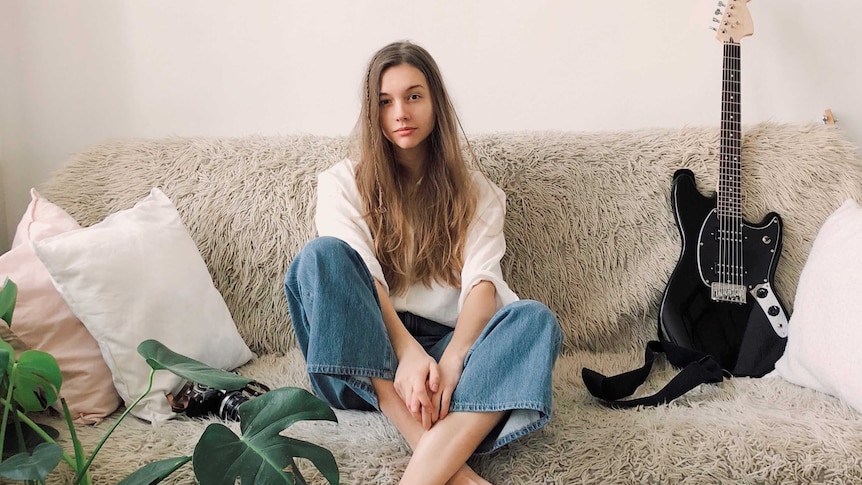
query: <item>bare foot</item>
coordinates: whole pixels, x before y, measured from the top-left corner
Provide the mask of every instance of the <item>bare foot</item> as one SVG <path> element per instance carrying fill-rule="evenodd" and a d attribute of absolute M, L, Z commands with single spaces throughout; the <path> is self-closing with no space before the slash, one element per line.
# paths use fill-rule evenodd
<path fill-rule="evenodd" d="M 467 465 L 465 464 L 453 475 L 447 483 L 447 485 L 492 485 L 492 484 L 480 476 Z"/>

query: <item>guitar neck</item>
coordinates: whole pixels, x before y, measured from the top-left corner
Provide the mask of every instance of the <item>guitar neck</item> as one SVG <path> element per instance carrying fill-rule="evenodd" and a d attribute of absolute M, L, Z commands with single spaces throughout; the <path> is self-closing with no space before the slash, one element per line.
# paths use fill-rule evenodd
<path fill-rule="evenodd" d="M 720 140 L 720 163 L 718 193 L 717 209 L 719 217 L 737 217 L 742 218 L 742 196 L 741 177 L 742 145 L 741 118 L 740 73 L 740 44 L 735 42 L 724 42 L 721 121 Z"/>

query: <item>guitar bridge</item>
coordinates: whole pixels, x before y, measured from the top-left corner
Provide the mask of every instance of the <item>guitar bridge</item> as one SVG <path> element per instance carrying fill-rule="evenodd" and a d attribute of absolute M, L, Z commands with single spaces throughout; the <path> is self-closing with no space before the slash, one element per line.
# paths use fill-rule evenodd
<path fill-rule="evenodd" d="M 745 304 L 747 300 L 746 293 L 746 286 L 727 283 L 713 282 L 711 285 L 711 296 L 712 300 L 717 301 L 734 303 Z"/>

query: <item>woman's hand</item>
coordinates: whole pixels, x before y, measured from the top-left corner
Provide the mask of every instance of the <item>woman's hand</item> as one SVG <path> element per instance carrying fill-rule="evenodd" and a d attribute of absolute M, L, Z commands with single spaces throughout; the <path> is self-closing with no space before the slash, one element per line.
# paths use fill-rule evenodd
<path fill-rule="evenodd" d="M 394 387 L 398 395 L 404 402 L 407 408 L 416 420 L 422 424 L 424 429 L 428 430 L 438 419 L 439 401 L 432 404 L 432 396 L 440 387 L 440 373 L 436 362 L 416 341 L 415 345 L 411 345 L 400 357 L 394 380 Z"/>
<path fill-rule="evenodd" d="M 432 392 L 432 399 L 434 407 L 439 410 L 439 420 L 444 419 L 448 413 L 451 402 L 451 398 L 462 374 L 464 358 L 449 352 L 444 352 L 438 365 L 440 377 L 440 383 L 437 390 Z"/>
<path fill-rule="evenodd" d="M 462 374 L 465 360 L 469 351 L 496 311 L 496 288 L 493 283 L 483 280 L 473 286 L 466 298 L 463 305 L 451 340 L 442 355 L 438 365 L 440 377 L 439 388 L 431 390 L 435 407 L 439 412 L 439 419 L 444 419 L 448 414 L 452 396 Z"/>

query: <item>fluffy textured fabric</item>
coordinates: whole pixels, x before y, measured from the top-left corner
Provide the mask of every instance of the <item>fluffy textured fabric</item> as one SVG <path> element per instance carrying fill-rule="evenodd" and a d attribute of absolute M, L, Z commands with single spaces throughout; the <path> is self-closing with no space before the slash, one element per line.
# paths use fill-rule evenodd
<path fill-rule="evenodd" d="M 734 379 L 717 386 L 705 386 L 667 406 L 623 411 L 604 408 L 588 395 L 579 376 L 583 366 L 609 375 L 641 365 L 643 343 L 656 335 L 656 306 L 681 249 L 669 202 L 670 182 L 675 169 L 693 169 L 702 192 L 711 192 L 717 180 L 718 128 L 686 128 L 594 133 L 506 133 L 471 136 L 471 145 L 479 165 L 509 197 L 506 229 L 508 252 L 502 267 L 511 287 L 522 297 L 545 301 L 557 314 L 565 333 L 564 353 L 555 368 L 554 418 L 546 428 L 496 453 L 470 461 L 480 473 L 496 484 L 553 483 L 852 483 L 862 481 L 862 417 L 838 399 L 775 379 Z M 281 284 L 289 261 L 312 236 L 315 174 L 347 155 L 348 139 L 311 136 L 269 137 L 132 140 L 104 143 L 77 155 L 41 189 L 44 194 L 87 226 L 115 211 L 130 207 L 154 186 L 160 186 L 175 203 L 248 345 L 261 356 L 242 371 L 270 385 L 307 385 L 301 354 L 296 350 Z M 862 165 L 854 149 L 835 127 L 765 124 L 746 127 L 743 151 L 744 215 L 754 223 L 773 210 L 785 219 L 785 242 L 776 280 L 777 291 L 791 308 L 798 278 L 813 240 L 823 221 L 849 196 L 862 201 Z M 338 412 L 339 423 L 302 423 L 288 429 L 286 434 L 318 443 L 334 451 L 344 484 L 395 483 L 408 460 L 409 448 L 383 416 L 374 413 Z M 206 423 L 174 420 L 154 429 L 133 419 L 123 424 L 93 464 L 97 483 L 113 483 L 149 460 L 190 453 Z M 78 430 L 91 449 L 109 423 Z M 672 371 L 664 367 L 643 392 L 662 385 Z M 189 466 L 173 482 L 188 483 L 192 480 Z M 63 482 L 63 464 L 53 480 Z"/>

